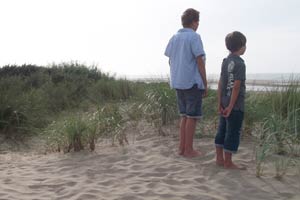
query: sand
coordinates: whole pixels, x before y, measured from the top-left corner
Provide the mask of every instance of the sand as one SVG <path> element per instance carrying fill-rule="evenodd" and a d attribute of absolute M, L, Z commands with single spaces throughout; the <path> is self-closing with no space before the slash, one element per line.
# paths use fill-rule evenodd
<path fill-rule="evenodd" d="M 52 153 L 45 155 L 36 152 L 16 153 L 8 152 L 0 154 L 0 199 L 26 200 L 31 199 L 47 200 L 52 199 L 82 199 L 86 200 L 99 199 L 144 200 L 164 199 L 169 200 L 260 200 L 288 199 L 300 200 L 300 178 L 298 174 L 287 174 L 281 181 L 268 174 L 268 168 L 265 172 L 266 175 L 261 178 L 255 177 L 255 165 L 253 153 L 253 143 L 246 139 L 242 141 L 239 152 L 234 158 L 236 162 L 248 165 L 248 169 L 244 171 L 226 170 L 215 165 L 213 138 L 198 139 L 194 140 L 195 147 L 205 153 L 203 157 L 188 159 L 177 155 L 177 145 L 176 128 L 167 129 L 168 136 L 160 136 L 149 126 L 142 126 L 139 133 L 135 132 L 135 137 L 130 139 L 130 144 L 123 147 L 113 147 L 107 142 L 99 142 L 95 152 L 84 151 L 77 153 L 62 154 L 58 153 Z M 129 130 L 127 134 L 133 134 Z"/>

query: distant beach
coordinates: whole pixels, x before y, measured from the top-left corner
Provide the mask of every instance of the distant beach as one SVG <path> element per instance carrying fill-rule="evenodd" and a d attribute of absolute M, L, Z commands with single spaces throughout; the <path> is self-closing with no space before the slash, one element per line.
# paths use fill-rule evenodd
<path fill-rule="evenodd" d="M 293 74 L 289 73 L 283 74 L 261 73 L 263 74 L 247 74 L 246 77 L 246 84 L 247 90 L 252 91 L 270 91 L 275 90 L 280 87 L 288 84 L 292 81 L 295 80 L 299 80 L 300 74 L 300 73 Z M 209 76 L 208 74 L 209 87 L 212 89 L 217 89 L 218 77 L 220 76 L 215 74 L 210 74 Z"/>
<path fill-rule="evenodd" d="M 300 76 L 300 73 L 281 73 L 283 74 L 277 73 L 262 73 L 258 74 L 247 74 L 246 86 L 248 91 L 271 91 L 276 89 L 289 83 L 294 80 L 299 80 Z M 127 77 L 129 80 L 138 81 L 149 83 L 158 82 L 167 82 L 169 81 L 169 77 L 165 75 L 152 75 L 150 76 L 131 76 Z M 217 85 L 219 77 L 219 74 L 209 74 L 207 75 L 208 83 L 208 87 L 213 90 L 217 89 Z"/>

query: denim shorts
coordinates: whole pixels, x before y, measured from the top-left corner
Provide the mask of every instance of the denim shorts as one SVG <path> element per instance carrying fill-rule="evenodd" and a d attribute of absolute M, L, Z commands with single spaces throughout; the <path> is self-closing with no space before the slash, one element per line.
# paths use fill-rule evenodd
<path fill-rule="evenodd" d="M 185 90 L 180 89 L 176 89 L 177 98 L 178 108 L 181 116 L 184 116 L 192 118 L 201 118 L 202 114 L 202 98 L 203 90 L 198 89 L 197 84 L 195 84 L 192 88 L 188 89 L 183 89 Z"/>
<path fill-rule="evenodd" d="M 223 116 L 220 116 L 219 120 L 219 124 L 218 131 L 215 138 L 215 145 L 219 147 L 223 147 L 225 151 L 233 153 L 236 153 L 238 149 L 240 141 L 240 137 L 243 120 L 244 116 L 244 112 L 240 111 L 236 111 L 232 110 L 232 111 L 228 118 L 224 118 Z"/>

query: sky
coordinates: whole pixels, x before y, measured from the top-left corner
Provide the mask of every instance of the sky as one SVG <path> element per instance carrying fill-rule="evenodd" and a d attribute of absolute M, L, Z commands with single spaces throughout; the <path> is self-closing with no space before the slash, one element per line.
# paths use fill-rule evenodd
<path fill-rule="evenodd" d="M 247 38 L 247 51 L 243 57 L 247 67 L 247 73 L 300 73 L 300 67 L 298 63 L 300 40 L 300 0 L 294 0 L 200 0 L 0 0 L 0 66 L 16 64 L 34 64 L 48 66 L 54 63 L 58 64 L 64 62 L 77 62 L 91 66 L 96 66 L 105 72 L 122 77 L 135 77 L 168 76 L 169 72 L 168 58 L 164 56 L 165 48 L 170 38 L 181 28 L 181 14 L 188 8 L 193 8 L 200 11 L 200 23 L 197 31 L 201 36 L 207 56 L 206 70 L 208 74 L 219 74 L 222 59 L 228 55 L 225 45 L 224 38 L 230 32 L 237 30 L 245 34 Z"/>

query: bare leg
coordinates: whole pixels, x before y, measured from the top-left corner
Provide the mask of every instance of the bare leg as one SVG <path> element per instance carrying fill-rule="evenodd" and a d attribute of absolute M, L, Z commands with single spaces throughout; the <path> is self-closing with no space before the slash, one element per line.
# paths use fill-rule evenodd
<path fill-rule="evenodd" d="M 181 119 L 180 126 L 180 138 L 179 151 L 179 155 L 183 155 L 185 151 L 185 136 L 186 138 L 185 133 L 186 121 L 186 117 L 182 117 Z"/>
<path fill-rule="evenodd" d="M 232 153 L 228 152 L 225 152 L 225 155 L 224 168 L 231 169 L 232 169 L 246 170 L 246 167 L 239 166 L 235 165 L 232 161 Z"/>
<path fill-rule="evenodd" d="M 184 156 L 187 157 L 194 157 L 199 156 L 202 154 L 199 152 L 194 150 L 193 147 L 193 139 L 195 131 L 196 126 L 196 122 L 197 120 L 192 118 L 188 118 L 186 119 L 185 134 L 185 147 Z"/>
<path fill-rule="evenodd" d="M 216 147 L 216 164 L 220 166 L 224 166 L 224 158 L 223 151 L 223 147 Z"/>

